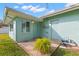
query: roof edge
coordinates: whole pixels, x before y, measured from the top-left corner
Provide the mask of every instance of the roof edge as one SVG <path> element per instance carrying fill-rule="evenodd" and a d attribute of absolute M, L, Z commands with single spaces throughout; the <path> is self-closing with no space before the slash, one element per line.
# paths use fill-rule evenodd
<path fill-rule="evenodd" d="M 8 21 L 8 20 L 6 20 L 6 17 L 7 17 L 6 15 L 9 13 L 9 11 L 13 13 L 14 16 L 14 18 L 15 16 L 21 17 L 25 19 L 27 19 L 27 17 L 32 17 L 30 19 L 35 21 L 39 21 L 40 18 L 38 18 L 29 14 L 27 14 L 23 12 L 21 12 L 11 8 L 13 8 L 5 7 L 4 14 L 5 16 L 4 16 L 4 23 L 6 23 L 6 21 Z M 15 14 L 15 13 L 17 13 Z M 17 14 L 17 15 L 16 15 Z"/>
<path fill-rule="evenodd" d="M 78 9 L 79 9 L 79 3 L 75 4 L 67 8 L 65 8 L 61 10 L 59 10 L 50 14 L 45 15 L 40 17 L 39 18 L 43 19 L 49 17 L 54 16 L 65 13 L 71 11 Z"/>

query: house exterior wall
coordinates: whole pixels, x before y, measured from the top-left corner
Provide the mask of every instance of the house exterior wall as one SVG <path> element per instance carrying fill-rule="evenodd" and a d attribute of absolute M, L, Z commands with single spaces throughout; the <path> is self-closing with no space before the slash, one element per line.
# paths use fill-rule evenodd
<path fill-rule="evenodd" d="M 38 30 L 39 26 L 38 28 L 39 23 L 37 22 L 32 23 L 32 21 L 28 19 L 28 20 L 20 18 L 17 18 L 15 19 L 16 23 L 16 41 L 20 42 L 23 41 L 33 40 L 33 38 L 39 37 L 39 30 L 38 32 L 39 28 Z M 22 32 L 22 22 L 30 22 L 30 32 Z"/>
<path fill-rule="evenodd" d="M 42 35 L 44 37 L 49 37 L 47 38 L 52 39 L 63 40 L 61 39 L 65 40 L 69 40 L 70 39 L 74 41 L 79 45 L 79 10 L 76 10 L 72 11 L 58 15 L 57 16 L 49 17 L 45 19 L 44 18 L 43 25 L 44 25 Z"/>
<path fill-rule="evenodd" d="M 11 23 L 13 23 L 13 31 L 10 31 L 10 23 L 9 25 L 9 35 L 11 38 L 12 39 L 16 41 L 16 21 L 14 19 Z"/>
<path fill-rule="evenodd" d="M 49 17 L 44 19 L 42 23 L 38 22 L 36 22 L 32 23 L 32 20 L 26 19 L 28 20 L 18 17 L 13 20 L 13 32 L 12 30 L 11 32 L 9 28 L 9 34 L 10 37 L 18 42 L 24 41 L 33 40 L 33 38 L 40 37 L 41 36 L 42 37 L 46 37 L 50 39 L 51 40 L 55 39 L 56 40 L 69 40 L 70 39 L 74 41 L 79 45 L 79 32 L 78 34 L 79 30 L 79 10 L 76 10 L 72 11 L 58 15 Z M 26 21 L 30 22 L 30 32 L 22 32 L 22 22 L 28 22 Z"/>

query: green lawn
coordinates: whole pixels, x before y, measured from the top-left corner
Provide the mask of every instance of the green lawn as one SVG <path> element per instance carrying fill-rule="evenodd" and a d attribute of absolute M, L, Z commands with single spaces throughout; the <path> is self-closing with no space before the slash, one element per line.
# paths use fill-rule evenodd
<path fill-rule="evenodd" d="M 74 50 L 70 49 L 66 49 L 60 48 L 54 53 L 55 54 L 51 56 L 79 56 L 79 51 Z"/>
<path fill-rule="evenodd" d="M 27 56 L 28 54 L 20 47 L 7 35 L 9 34 L 0 34 L 0 56 Z M 79 51 L 75 51 L 62 49 L 58 49 L 54 55 L 55 56 L 79 56 Z"/>
<path fill-rule="evenodd" d="M 0 34 L 0 56 L 24 56 L 28 55 L 23 49 L 16 44 L 13 40 L 9 38 L 8 34 Z"/>

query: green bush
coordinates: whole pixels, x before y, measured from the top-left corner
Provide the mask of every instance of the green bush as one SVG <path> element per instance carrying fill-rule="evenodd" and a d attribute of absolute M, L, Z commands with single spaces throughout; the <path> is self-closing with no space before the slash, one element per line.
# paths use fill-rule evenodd
<path fill-rule="evenodd" d="M 51 44 L 49 40 L 50 39 L 44 38 L 40 38 L 36 40 L 34 48 L 41 52 L 43 54 L 47 54 L 51 52 Z"/>

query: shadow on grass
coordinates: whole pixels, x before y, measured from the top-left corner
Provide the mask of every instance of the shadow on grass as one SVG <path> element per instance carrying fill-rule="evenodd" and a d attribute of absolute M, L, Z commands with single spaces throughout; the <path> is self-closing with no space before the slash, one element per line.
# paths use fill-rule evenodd
<path fill-rule="evenodd" d="M 64 56 L 64 55 L 66 51 L 64 49 L 60 48 L 56 51 L 55 52 L 54 54 L 51 54 L 51 56 Z"/>

